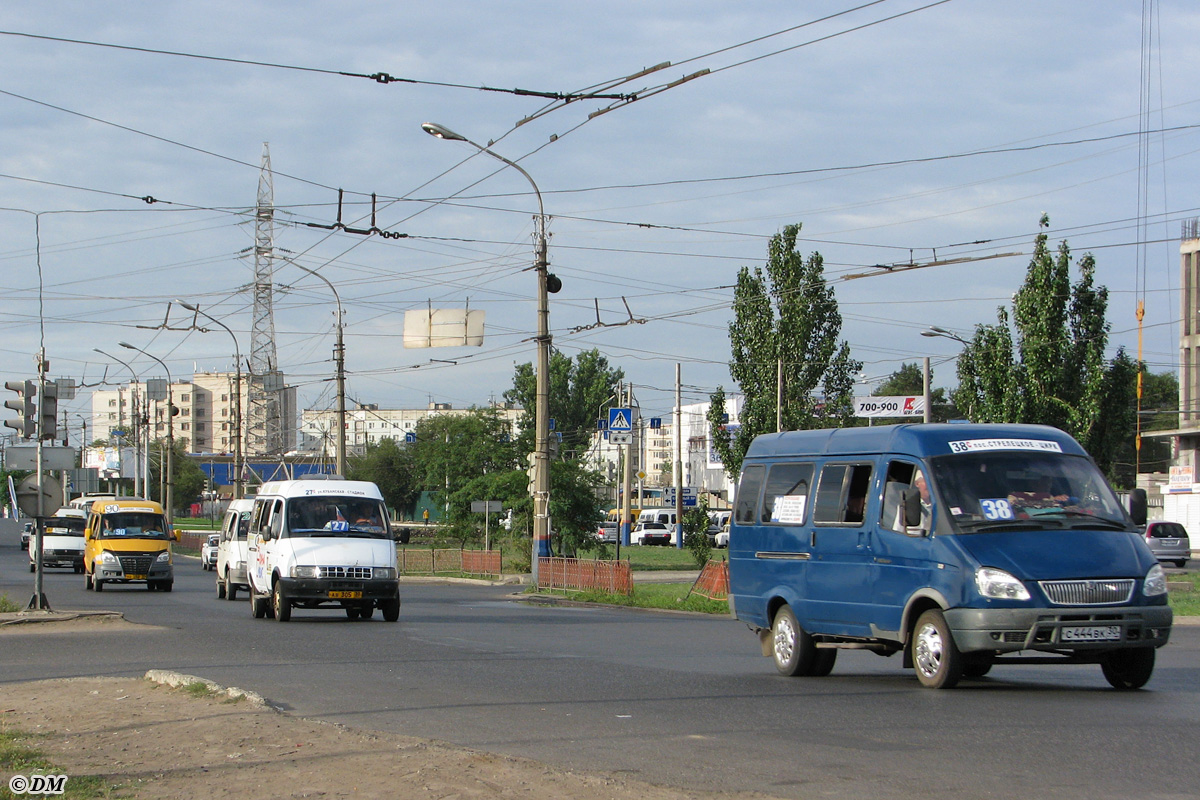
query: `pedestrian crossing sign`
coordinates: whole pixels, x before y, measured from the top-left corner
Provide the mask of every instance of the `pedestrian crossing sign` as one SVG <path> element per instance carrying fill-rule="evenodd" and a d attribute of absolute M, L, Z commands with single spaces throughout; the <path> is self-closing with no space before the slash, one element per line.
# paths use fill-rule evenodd
<path fill-rule="evenodd" d="M 610 408 L 609 413 L 609 425 L 608 427 L 610 432 L 632 432 L 632 416 L 630 408 Z"/>

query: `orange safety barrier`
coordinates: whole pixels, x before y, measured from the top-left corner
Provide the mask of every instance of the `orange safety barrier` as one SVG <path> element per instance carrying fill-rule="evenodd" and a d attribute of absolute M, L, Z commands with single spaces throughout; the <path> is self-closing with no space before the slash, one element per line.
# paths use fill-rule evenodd
<path fill-rule="evenodd" d="M 483 551 L 479 550 L 417 548 L 400 547 L 398 551 L 398 565 L 400 574 L 423 574 L 456 573 L 482 574 L 499 576 L 502 572 L 502 551 L 498 550 Z"/>
<path fill-rule="evenodd" d="M 724 600 L 728 599 L 729 584 L 728 563 L 723 561 L 710 561 L 705 564 L 693 586 L 691 591 L 712 600 Z"/>
<path fill-rule="evenodd" d="M 616 594 L 631 595 L 633 590 L 632 570 L 629 561 L 605 561 L 553 557 L 539 559 L 538 580 L 538 588 L 557 589 L 575 591 L 594 589 Z"/>

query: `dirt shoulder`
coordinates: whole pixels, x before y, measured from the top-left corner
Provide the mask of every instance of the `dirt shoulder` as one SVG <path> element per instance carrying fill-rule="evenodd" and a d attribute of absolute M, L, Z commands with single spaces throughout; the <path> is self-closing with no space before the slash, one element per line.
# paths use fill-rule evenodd
<path fill-rule="evenodd" d="M 224 694 L 187 688 L 188 677 L 182 676 L 185 687 L 175 688 L 147 679 L 101 677 L 0 684 L 0 731 L 18 731 L 36 736 L 26 743 L 37 749 L 62 773 L 70 777 L 95 776 L 120 788 L 111 796 L 187 800 L 194 798 L 387 798 L 564 798 L 568 800 L 682 800 L 689 798 L 759 798 L 763 795 L 702 793 L 647 784 L 612 775 L 569 772 L 532 761 L 470 750 L 440 742 L 352 728 L 296 717 L 273 710 L 252 696 L 234 699 Z M 3 645 L 11 645 L 22 635 L 6 629 Z M 0 773 L 0 796 L 8 789 L 9 773 Z M 121 624 L 112 620 L 75 621 L 68 624 Z M 21 625 L 31 635 L 42 626 Z"/>

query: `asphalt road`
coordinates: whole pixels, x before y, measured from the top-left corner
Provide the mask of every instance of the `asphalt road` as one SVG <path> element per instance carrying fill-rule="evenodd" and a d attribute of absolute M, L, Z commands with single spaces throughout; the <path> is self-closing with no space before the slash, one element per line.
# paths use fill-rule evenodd
<path fill-rule="evenodd" d="M 247 600 L 217 601 L 212 578 L 194 559 L 179 558 L 174 593 L 107 586 L 102 594 L 84 591 L 82 576 L 55 570 L 46 579 L 47 598 L 55 609 L 111 609 L 149 627 L 138 631 L 6 637 L 0 640 L 0 681 L 91 675 L 139 676 L 148 668 L 174 669 L 260 693 L 278 706 L 307 717 L 453 742 L 470 747 L 529 757 L 569 768 L 618 772 L 654 782 L 699 789 L 754 790 L 784 797 L 956 798 L 1001 796 L 1048 798 L 1194 798 L 1200 784 L 1200 759 L 1190 750 L 1200 718 L 1200 627 L 1178 625 L 1146 691 L 1112 692 L 1096 666 L 1008 666 L 946 693 L 921 689 L 899 660 L 861 652 L 842 653 L 831 677 L 820 679 L 779 678 L 746 627 L 729 619 L 611 609 L 537 607 L 510 601 L 511 586 L 403 585 L 401 622 L 350 622 L 341 612 L 296 610 L 290 623 L 251 619 Z M 16 543 L 0 537 L 0 592 L 23 604 L 32 594 L 33 577 Z"/>

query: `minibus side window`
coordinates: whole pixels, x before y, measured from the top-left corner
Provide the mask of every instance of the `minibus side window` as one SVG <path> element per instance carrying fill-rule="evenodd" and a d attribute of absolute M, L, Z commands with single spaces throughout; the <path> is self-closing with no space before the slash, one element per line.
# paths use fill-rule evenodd
<path fill-rule="evenodd" d="M 901 461 L 893 461 L 889 464 L 886 476 L 880 520 L 882 528 L 902 533 L 906 530 L 903 517 L 903 511 L 900 507 L 901 492 L 909 490 L 914 476 L 915 465 L 909 462 Z"/>
<path fill-rule="evenodd" d="M 735 521 L 740 524 L 754 525 L 760 489 L 762 485 L 765 472 L 764 466 L 755 465 L 744 468 L 736 496 L 735 507 Z"/>
<path fill-rule="evenodd" d="M 872 471 L 872 464 L 826 464 L 822 470 L 813 517 L 815 523 L 860 525 L 864 522 L 866 502 Z"/>
<path fill-rule="evenodd" d="M 760 521 L 765 523 L 802 524 L 805 518 L 814 468 L 812 463 L 786 463 L 772 465 L 767 477 L 760 515 Z"/>

